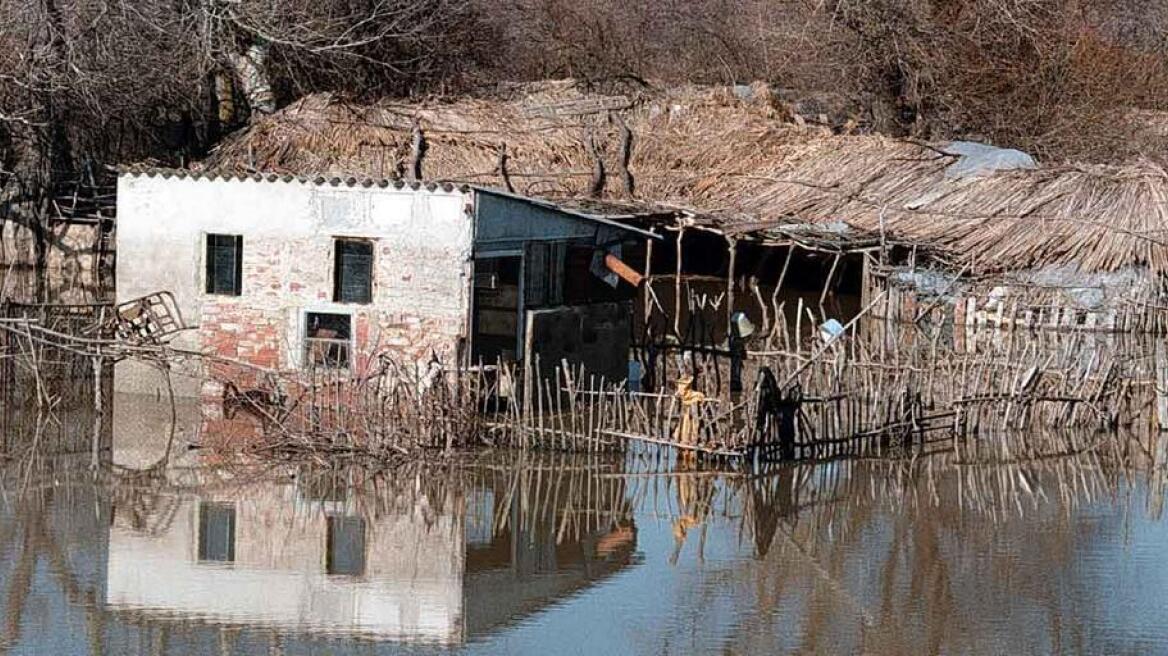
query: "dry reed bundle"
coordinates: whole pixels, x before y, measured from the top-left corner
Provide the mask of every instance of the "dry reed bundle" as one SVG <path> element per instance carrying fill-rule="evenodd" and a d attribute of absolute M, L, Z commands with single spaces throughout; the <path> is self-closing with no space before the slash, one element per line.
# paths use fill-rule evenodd
<path fill-rule="evenodd" d="M 892 241 L 932 246 L 975 272 L 1067 265 L 1094 272 L 1144 265 L 1158 273 L 1168 269 L 1168 174 L 1148 161 L 1124 166 L 1070 166 L 996 172 L 975 177 L 952 177 L 946 170 L 958 158 L 935 146 L 873 135 L 834 135 L 823 129 L 785 123 L 786 112 L 763 85 L 742 98 L 723 88 L 686 87 L 644 90 L 608 113 L 584 114 L 571 111 L 571 104 L 614 100 L 584 92 L 570 80 L 532 85 L 511 96 L 355 105 L 329 95 L 309 96 L 227 140 L 201 165 L 204 170 L 394 177 L 406 171 L 415 121 L 425 130 L 427 144 L 424 177 L 499 187 L 510 181 L 520 193 L 563 198 L 585 196 L 592 179 L 594 160 L 587 143 L 592 136 L 608 171 L 619 171 L 623 125 L 635 135 L 630 167 L 636 178 L 637 197 L 692 210 L 700 221 L 733 232 L 792 222 L 833 223 L 841 221 L 866 234 L 882 232 Z M 604 195 L 615 198 L 629 195 L 610 183 Z"/>

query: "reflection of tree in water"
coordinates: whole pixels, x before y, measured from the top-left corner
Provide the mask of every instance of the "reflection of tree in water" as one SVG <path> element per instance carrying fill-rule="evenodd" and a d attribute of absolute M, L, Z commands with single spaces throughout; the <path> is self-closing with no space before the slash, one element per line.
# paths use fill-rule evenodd
<path fill-rule="evenodd" d="M 693 590 L 689 628 L 704 626 L 703 609 L 732 594 L 738 620 L 726 642 L 730 651 L 776 652 L 776 635 L 790 638 L 790 649 L 808 652 L 924 653 L 986 651 L 985 635 L 1042 633 L 1037 651 L 1090 650 L 1092 608 L 1082 608 L 1072 589 L 1088 576 L 1076 568 L 1096 540 L 1109 539 L 1109 526 L 1084 520 L 1076 511 L 1100 504 L 1120 505 L 1131 480 L 1124 466 L 1094 455 L 996 466 L 967 465 L 937 457 L 908 462 L 854 461 L 783 467 L 759 474 L 698 471 L 632 472 L 606 459 L 553 454 L 507 454 L 434 464 L 420 463 L 386 472 L 304 466 L 207 467 L 191 452 L 138 472 L 104 465 L 93 487 L 88 467 L 88 424 L 60 421 L 41 424 L 45 444 L 71 445 L 70 429 L 81 436 L 62 456 L 0 464 L 0 482 L 9 501 L 0 507 L 0 576 L 4 629 L 0 644 L 16 644 L 46 580 L 85 616 L 89 643 L 112 652 L 136 640 L 169 654 L 193 645 L 269 644 L 275 653 L 303 638 L 282 630 L 178 616 L 167 618 L 104 605 L 102 581 L 87 577 L 79 556 L 100 549 L 112 523 L 140 534 L 166 535 L 183 499 L 256 499 L 274 488 L 293 489 L 300 499 L 337 505 L 372 526 L 382 517 L 406 514 L 434 532 L 453 513 L 461 527 L 468 589 L 489 603 L 469 607 L 468 637 L 492 632 L 637 562 L 637 516 L 646 511 L 668 519 L 673 541 L 669 562 L 678 563 L 687 544 L 703 557 L 707 531 L 734 529 L 754 561 L 710 568 L 709 579 L 718 584 Z M 1149 514 L 1159 516 L 1162 475 L 1149 485 Z M 990 631 L 991 620 L 1019 623 Z M 297 515 L 286 507 L 279 521 L 294 521 Z"/>
<path fill-rule="evenodd" d="M 1082 505 L 1123 502 L 1119 494 L 1129 483 L 1126 471 L 1087 457 L 1008 467 L 950 466 L 940 462 L 897 463 L 867 462 L 835 463 L 828 468 L 843 475 L 810 475 L 807 467 L 786 468 L 764 477 L 728 479 L 727 486 L 741 503 L 743 529 L 752 535 L 759 565 L 735 573 L 734 583 L 749 607 L 731 640 L 736 651 L 773 650 L 776 635 L 797 636 L 796 650 L 805 653 L 832 651 L 876 653 L 967 653 L 987 650 L 986 636 L 1037 631 L 1027 617 L 1046 617 L 1038 648 L 1058 651 L 1084 644 L 1084 626 L 1069 619 L 1089 615 L 1089 609 L 1079 608 L 1071 590 L 1086 574 L 1077 570 L 1081 556 L 1106 529 L 1072 514 Z M 987 631 L 995 620 L 1018 624 L 1004 630 Z"/>
<path fill-rule="evenodd" d="M 25 620 L 44 601 L 35 599 L 44 595 L 35 585 L 38 571 L 45 571 L 69 603 L 84 609 L 88 641 L 92 652 L 99 654 L 103 614 L 99 604 L 100 590 L 93 583 L 76 573 L 75 543 L 60 534 L 62 528 L 52 522 L 52 515 L 46 509 L 56 506 L 72 507 L 90 500 L 84 494 L 76 495 L 69 487 L 41 486 L 9 499 L 8 513 L 0 512 L 0 581 L 5 581 L 3 592 L 3 632 L 0 636 L 0 653 L 5 653 L 7 647 L 20 644 Z M 89 517 L 80 518 L 80 522 L 90 527 L 97 526 L 109 518 L 101 512 L 100 506 L 89 506 Z"/>
<path fill-rule="evenodd" d="M 583 539 L 588 535 L 628 528 L 631 512 L 624 481 L 610 457 L 553 453 L 528 453 L 478 462 L 464 469 L 471 488 L 489 492 L 493 499 L 493 516 L 488 519 L 497 531 L 513 529 L 525 534 L 551 532 L 557 541 Z"/>
<path fill-rule="evenodd" d="M 770 475 L 764 475 L 751 480 L 745 490 L 746 496 L 743 517 L 748 524 L 747 529 L 752 537 L 756 552 L 759 558 L 765 558 L 773 542 L 781 521 L 788 520 L 798 509 L 797 489 L 795 483 L 797 469 L 790 467 L 782 467 Z"/>

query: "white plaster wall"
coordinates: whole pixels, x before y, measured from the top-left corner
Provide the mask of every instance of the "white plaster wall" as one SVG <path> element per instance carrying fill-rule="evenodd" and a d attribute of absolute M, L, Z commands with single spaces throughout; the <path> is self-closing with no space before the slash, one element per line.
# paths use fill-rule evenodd
<path fill-rule="evenodd" d="M 297 367 L 300 316 L 304 309 L 335 311 L 375 310 L 377 323 L 394 323 L 397 315 L 435 320 L 463 329 L 468 304 L 466 279 L 472 244 L 472 220 L 465 211 L 470 199 L 463 192 L 321 185 L 296 181 L 215 180 L 124 174 L 118 180 L 118 207 L 116 296 L 120 302 L 165 289 L 173 292 L 188 324 L 198 324 L 208 305 L 233 306 L 279 318 L 286 347 L 280 365 Z M 333 238 L 347 236 L 375 239 L 374 302 L 371 306 L 338 306 L 332 302 Z M 237 298 L 204 295 L 204 237 L 209 233 L 243 235 L 243 294 Z M 162 387 L 160 374 L 135 363 L 124 363 L 119 365 L 115 384 L 119 391 L 155 393 Z M 177 376 L 178 393 L 188 395 L 199 393 L 196 379 Z M 201 349 L 198 331 L 189 331 L 175 343 Z"/>

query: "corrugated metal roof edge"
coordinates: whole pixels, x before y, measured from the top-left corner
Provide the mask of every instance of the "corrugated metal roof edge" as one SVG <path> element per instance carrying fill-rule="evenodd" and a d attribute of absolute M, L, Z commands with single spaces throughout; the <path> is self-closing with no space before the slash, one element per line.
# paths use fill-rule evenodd
<path fill-rule="evenodd" d="M 660 234 L 634 226 L 622 223 L 618 220 L 636 218 L 632 215 L 610 215 L 587 213 L 563 206 L 547 199 L 525 196 L 497 189 L 479 186 L 473 186 L 474 191 L 487 193 L 528 203 L 582 219 L 603 224 L 619 229 L 639 234 L 646 237 L 656 239 L 664 239 Z"/>
<path fill-rule="evenodd" d="M 409 181 L 398 178 L 378 178 L 347 176 L 314 176 L 256 172 L 244 173 L 213 171 L 198 171 L 161 167 L 137 166 L 123 166 L 116 169 L 119 176 L 142 177 L 154 178 L 155 177 L 215 181 L 296 182 L 321 186 L 371 187 L 421 190 L 435 191 L 439 189 L 447 192 L 460 191 L 464 193 L 471 191 L 471 186 L 447 181 Z"/>

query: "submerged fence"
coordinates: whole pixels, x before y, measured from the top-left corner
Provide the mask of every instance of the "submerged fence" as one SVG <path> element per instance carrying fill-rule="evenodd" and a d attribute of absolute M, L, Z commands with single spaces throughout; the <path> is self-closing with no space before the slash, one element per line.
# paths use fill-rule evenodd
<path fill-rule="evenodd" d="M 833 335 L 809 334 L 753 350 L 662 344 L 655 350 L 654 383 L 638 390 L 626 380 L 610 381 L 565 362 L 549 369 L 535 356 L 526 368 L 508 363 L 469 367 L 403 362 L 386 353 L 362 354 L 358 370 L 319 367 L 303 371 L 274 370 L 159 344 L 131 344 L 35 316 L 0 318 L 3 366 L 39 380 L 45 363 L 72 360 L 92 374 L 121 359 L 145 359 L 165 371 L 187 368 L 207 377 L 203 436 L 275 454 L 386 460 L 412 458 L 419 452 L 483 445 L 563 451 L 607 452 L 625 450 L 632 443 L 664 446 L 699 458 L 789 460 L 863 455 L 884 456 L 948 449 L 977 460 L 1006 460 L 1090 449 L 1100 436 L 1119 429 L 1156 430 L 1167 410 L 1167 359 L 1154 347 L 1079 334 L 1040 337 L 1017 331 L 997 334 L 953 348 L 938 326 L 896 326 L 861 316 Z M 100 416 L 102 394 L 93 395 Z M 49 402 L 38 390 L 37 403 Z"/>

